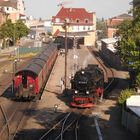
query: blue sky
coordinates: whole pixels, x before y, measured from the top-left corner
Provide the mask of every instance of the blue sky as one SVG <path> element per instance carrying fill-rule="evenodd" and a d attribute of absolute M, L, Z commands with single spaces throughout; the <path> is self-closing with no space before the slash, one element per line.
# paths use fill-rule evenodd
<path fill-rule="evenodd" d="M 81 8 L 85 8 L 87 11 L 96 12 L 97 18 L 102 18 L 102 17 L 106 19 L 106 18 L 110 18 L 114 16 L 116 16 L 123 13 L 128 13 L 128 11 L 131 7 L 129 4 L 130 1 L 133 1 L 131 0 L 62 0 L 64 1 L 68 1 L 68 3 L 64 6 L 66 7 L 70 7 L 75 8 L 79 7 Z M 28 16 L 32 16 L 36 18 L 40 18 L 41 17 L 43 19 L 51 19 L 52 16 L 57 15 L 55 14 L 59 11 L 60 7 L 56 6 L 63 1 L 59 0 L 24 0 L 26 9 L 26 15 Z"/>

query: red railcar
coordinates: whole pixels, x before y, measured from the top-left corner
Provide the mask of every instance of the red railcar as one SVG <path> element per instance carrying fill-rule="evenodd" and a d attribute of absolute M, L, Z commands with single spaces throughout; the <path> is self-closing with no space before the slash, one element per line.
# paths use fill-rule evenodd
<path fill-rule="evenodd" d="M 38 97 L 42 91 L 50 74 L 51 71 L 57 57 L 58 53 L 57 47 L 55 44 L 51 43 L 38 55 L 29 62 L 26 66 L 15 73 L 14 80 L 14 91 L 16 98 L 20 99 L 23 98 L 27 98 L 31 99 L 35 97 Z"/>
<path fill-rule="evenodd" d="M 76 72 L 72 80 L 71 79 L 72 91 L 72 97 L 71 106 L 75 107 L 86 108 L 93 107 L 97 102 L 99 98 L 103 95 L 104 87 L 104 75 L 102 69 L 101 69 L 96 65 L 89 65 L 84 69 L 82 69 Z"/>

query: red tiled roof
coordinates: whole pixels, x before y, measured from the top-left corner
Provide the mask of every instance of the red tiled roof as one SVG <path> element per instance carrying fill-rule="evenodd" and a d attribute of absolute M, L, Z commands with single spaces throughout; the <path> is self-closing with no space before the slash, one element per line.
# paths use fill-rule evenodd
<path fill-rule="evenodd" d="M 123 21 L 123 19 L 110 19 L 108 20 L 107 21 L 107 26 L 116 26 L 122 23 Z"/>
<path fill-rule="evenodd" d="M 52 20 L 54 21 L 57 17 L 58 19 L 59 17 L 60 21 L 63 21 L 67 18 L 71 21 L 78 19 L 79 19 L 79 23 L 80 21 L 85 22 L 86 18 L 87 20 L 92 22 L 93 20 L 93 11 L 92 13 L 88 13 L 84 8 L 66 8 L 62 7 L 59 12 L 58 12 L 56 16 L 54 16 Z"/>
<path fill-rule="evenodd" d="M 17 2 L 10 1 L 6 1 L 0 0 L 0 6 L 11 7 L 12 7 L 16 9 L 17 7 Z"/>
<path fill-rule="evenodd" d="M 125 20 L 132 20 L 132 16 L 131 16 L 127 14 L 122 14 L 120 15 L 119 15 L 115 17 L 113 17 L 109 19 L 106 21 L 108 27 L 109 26 L 116 26 L 120 24 Z"/>
<path fill-rule="evenodd" d="M 57 29 L 55 33 L 52 35 L 55 37 L 60 33 L 59 29 Z"/>

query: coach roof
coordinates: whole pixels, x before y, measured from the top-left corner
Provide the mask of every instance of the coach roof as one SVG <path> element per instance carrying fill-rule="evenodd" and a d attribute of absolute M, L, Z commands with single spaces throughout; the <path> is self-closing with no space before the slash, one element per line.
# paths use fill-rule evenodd
<path fill-rule="evenodd" d="M 38 55 L 34 58 L 23 68 L 18 71 L 17 71 L 15 75 L 19 75 L 18 74 L 23 72 L 27 72 L 29 73 L 27 74 L 32 73 L 32 75 L 37 76 L 40 72 L 48 60 L 50 55 L 53 53 L 56 48 L 56 47 L 55 45 L 51 45 L 49 46 L 45 49 Z"/>

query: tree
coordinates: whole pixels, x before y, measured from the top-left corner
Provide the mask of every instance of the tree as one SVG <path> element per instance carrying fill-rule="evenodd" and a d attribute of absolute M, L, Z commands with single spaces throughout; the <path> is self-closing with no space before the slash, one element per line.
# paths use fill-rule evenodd
<path fill-rule="evenodd" d="M 136 94 L 135 91 L 134 91 L 130 89 L 124 89 L 126 90 L 122 90 L 120 96 L 118 98 L 118 103 L 121 104 L 125 103 L 126 100 L 131 96 Z"/>
<path fill-rule="evenodd" d="M 29 30 L 25 24 L 20 20 L 19 19 L 16 23 L 12 23 L 11 20 L 7 20 L 4 24 L 1 25 L 0 30 L 0 39 L 3 39 L 3 45 L 4 49 L 6 47 L 6 43 L 9 42 L 10 39 L 13 43 L 13 44 L 22 37 L 24 36 L 28 36 L 27 35 L 29 31 Z"/>
<path fill-rule="evenodd" d="M 97 19 L 97 27 L 96 25 L 97 31 L 98 39 L 106 38 L 107 36 L 107 27 L 105 22 L 104 19 Z"/>
<path fill-rule="evenodd" d="M 18 20 L 14 25 L 15 36 L 15 40 L 19 40 L 21 37 L 26 36 L 28 35 L 29 31 L 29 30 L 25 24 L 20 20 Z"/>
<path fill-rule="evenodd" d="M 123 64 L 129 67 L 130 68 L 135 69 L 137 73 L 137 77 L 139 80 L 137 81 L 140 81 L 140 63 L 140 7 L 136 7 L 136 8 L 131 11 L 133 11 L 133 15 L 135 15 L 132 21 L 124 21 L 121 25 L 117 26 L 119 27 L 118 34 L 120 35 L 121 39 L 120 43 L 119 41 L 120 51 L 120 56 Z"/>
<path fill-rule="evenodd" d="M 7 47 L 6 46 L 6 42 L 10 40 L 11 38 L 12 40 L 13 32 L 13 25 L 11 21 L 12 20 L 7 20 L 6 23 L 2 24 L 0 28 L 0 38 L 3 39 L 3 48 Z"/>

